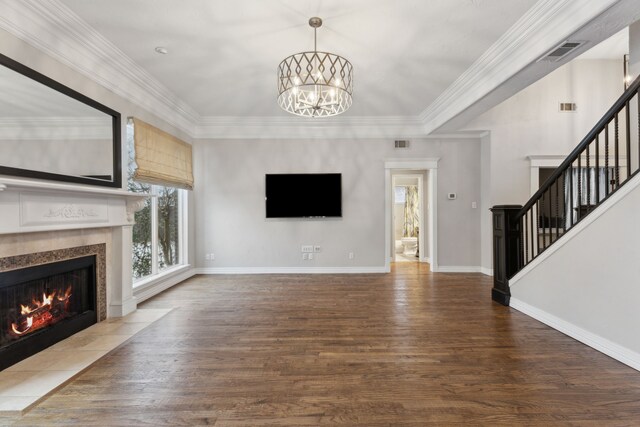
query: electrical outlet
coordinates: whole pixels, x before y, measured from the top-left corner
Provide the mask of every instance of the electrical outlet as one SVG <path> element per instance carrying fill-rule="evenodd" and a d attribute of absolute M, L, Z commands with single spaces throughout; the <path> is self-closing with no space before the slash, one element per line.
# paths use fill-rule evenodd
<path fill-rule="evenodd" d="M 308 255 L 308 259 L 311 260 L 313 260 L 314 256 L 314 255 L 313 253 L 309 253 Z"/>
<path fill-rule="evenodd" d="M 317 253 L 321 252 L 321 246 L 314 246 L 314 252 Z"/>
<path fill-rule="evenodd" d="M 210 259 L 213 260 L 215 260 L 215 254 L 213 253 L 210 254 Z"/>
<path fill-rule="evenodd" d="M 355 256 L 354 257 L 354 252 L 349 252 L 348 257 L 351 260 L 353 260 Z"/>
<path fill-rule="evenodd" d="M 472 209 L 476 209 L 477 207 L 477 201 L 476 203 L 475 201 L 471 203 L 471 207 Z"/>
<path fill-rule="evenodd" d="M 301 251 L 304 253 L 312 253 L 313 251 L 313 246 L 311 245 L 305 245 L 301 246 Z"/>
<path fill-rule="evenodd" d="M 205 260 L 210 260 L 210 254 L 206 254 L 205 256 Z"/>
<path fill-rule="evenodd" d="M 304 260 L 308 260 L 308 256 L 310 256 L 306 253 L 303 253 L 302 258 Z"/>

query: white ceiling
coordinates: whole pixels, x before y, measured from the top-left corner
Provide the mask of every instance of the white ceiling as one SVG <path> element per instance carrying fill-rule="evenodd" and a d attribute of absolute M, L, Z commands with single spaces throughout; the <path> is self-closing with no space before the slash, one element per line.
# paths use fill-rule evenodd
<path fill-rule="evenodd" d="M 60 0 L 68 7 L 202 116 L 285 116 L 276 103 L 276 65 L 291 53 L 313 49 L 313 33 L 307 23 L 309 16 L 321 16 L 325 23 L 318 33 L 318 48 L 345 56 L 354 64 L 354 104 L 346 116 L 417 116 L 430 105 L 510 27 L 534 4 L 536 0 L 351 0 L 347 2 L 340 0 L 186 0 Z M 162 56 L 154 52 L 155 46 L 165 46 L 171 53 Z"/>

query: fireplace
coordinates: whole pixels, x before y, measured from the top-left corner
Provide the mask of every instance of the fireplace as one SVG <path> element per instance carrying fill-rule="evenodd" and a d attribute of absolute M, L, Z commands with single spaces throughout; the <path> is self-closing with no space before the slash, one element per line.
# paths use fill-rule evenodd
<path fill-rule="evenodd" d="M 98 322 L 97 286 L 97 258 L 95 254 L 76 258 L 66 259 L 44 264 L 0 272 L 0 371 Z"/>

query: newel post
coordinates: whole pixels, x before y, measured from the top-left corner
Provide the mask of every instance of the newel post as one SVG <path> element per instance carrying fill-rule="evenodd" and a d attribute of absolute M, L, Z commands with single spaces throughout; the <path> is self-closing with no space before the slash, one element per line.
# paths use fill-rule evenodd
<path fill-rule="evenodd" d="M 501 304 L 508 306 L 510 298 L 509 279 L 517 272 L 522 249 L 520 243 L 521 236 L 520 221 L 514 221 L 514 219 L 523 206 L 517 205 L 499 205 L 491 208 L 493 215 L 493 259 L 494 285 L 492 291 L 492 299 Z"/>

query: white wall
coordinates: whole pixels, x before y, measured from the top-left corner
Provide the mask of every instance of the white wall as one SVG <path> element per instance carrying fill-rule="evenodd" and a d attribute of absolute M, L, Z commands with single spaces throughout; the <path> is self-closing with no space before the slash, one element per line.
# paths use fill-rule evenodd
<path fill-rule="evenodd" d="M 470 122 L 463 130 L 488 131 L 489 135 L 482 139 L 481 163 L 482 167 L 481 185 L 482 189 L 482 267 L 492 268 L 491 220 L 487 210 L 493 205 L 512 204 L 524 204 L 530 197 L 530 165 L 527 155 L 567 155 L 591 129 L 623 92 L 622 75 L 622 59 L 616 60 L 575 60 L 562 67 Z M 572 113 L 559 112 L 559 102 L 572 102 L 577 104 L 577 111 Z"/>
<path fill-rule="evenodd" d="M 417 158 L 440 157 L 438 173 L 438 234 L 439 264 L 443 266 L 480 266 L 479 209 L 471 209 L 471 202 L 480 200 L 480 144 L 478 139 L 467 140 L 414 140 L 409 150 L 394 150 L 392 140 L 197 140 L 194 146 L 196 189 L 197 266 L 212 268 L 273 267 L 383 267 L 385 263 L 385 160 L 396 158 Z M 266 173 L 313 173 L 338 172 L 343 174 L 343 218 L 322 220 L 265 220 L 264 181 Z M 312 261 L 302 261 L 300 246 L 304 244 L 322 246 L 322 252 Z M 446 192 L 458 192 L 458 199 L 452 202 L 446 199 Z M 205 253 L 215 253 L 215 261 L 204 261 Z M 355 252 L 354 260 L 348 260 L 348 252 Z"/>
<path fill-rule="evenodd" d="M 640 76 L 640 21 L 638 21 L 633 24 L 629 26 L 629 72 L 634 79 Z"/>
<path fill-rule="evenodd" d="M 511 280 L 512 306 L 622 361 L 640 370 L 640 335 L 637 330 L 640 320 L 640 265 L 638 261 L 640 257 L 640 228 L 638 224 L 638 211 L 640 207 L 640 177 L 637 176 L 610 199 L 601 208 L 590 215 L 566 236 L 550 248 L 550 254 L 543 253 L 539 265 L 535 262 Z M 582 230 L 583 223 L 590 223 Z"/>

